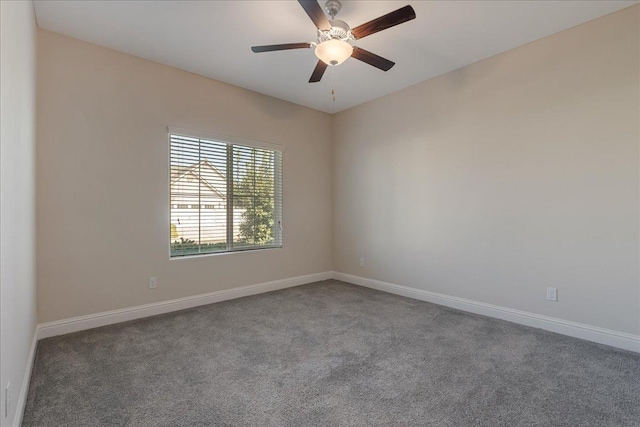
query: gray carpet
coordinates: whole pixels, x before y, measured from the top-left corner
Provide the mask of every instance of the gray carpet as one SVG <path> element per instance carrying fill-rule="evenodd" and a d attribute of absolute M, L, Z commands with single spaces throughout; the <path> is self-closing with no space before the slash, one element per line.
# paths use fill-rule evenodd
<path fill-rule="evenodd" d="M 640 355 L 592 343 L 339 282 L 327 281 L 43 340 L 39 345 L 24 418 L 24 426 L 489 426 L 640 426 Z"/>

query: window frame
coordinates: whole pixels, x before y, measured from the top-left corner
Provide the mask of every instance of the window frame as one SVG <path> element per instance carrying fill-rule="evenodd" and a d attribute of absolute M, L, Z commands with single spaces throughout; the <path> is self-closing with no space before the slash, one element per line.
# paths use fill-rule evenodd
<path fill-rule="evenodd" d="M 167 130 L 168 156 L 168 169 L 167 190 L 169 211 L 167 216 L 169 237 L 168 242 L 168 255 L 170 260 L 190 259 L 200 257 L 226 255 L 230 254 L 275 249 L 282 249 L 284 245 L 284 150 L 284 146 L 268 142 L 251 140 L 237 137 L 176 127 L 168 125 Z M 172 255 L 171 244 L 171 211 L 172 207 L 171 192 L 171 135 L 180 136 L 202 140 L 208 140 L 226 144 L 228 148 L 235 145 L 240 146 L 275 151 L 280 157 L 279 162 L 275 162 L 274 174 L 275 200 L 278 200 L 278 191 L 280 192 L 279 196 L 280 204 L 274 202 L 275 217 L 276 223 L 274 227 L 279 228 L 279 232 L 274 238 L 274 245 L 261 245 L 233 248 L 233 241 L 229 242 L 227 237 L 227 249 L 222 251 L 200 253 L 180 255 Z M 229 173 L 233 171 L 230 167 L 231 162 L 227 162 L 226 178 L 228 187 L 234 187 L 229 182 Z M 229 219 L 227 219 L 227 236 L 232 236 L 233 228 L 229 230 Z M 230 211 L 227 203 L 227 218 L 233 215 L 233 206 Z M 230 181 L 233 182 L 233 174 Z"/>

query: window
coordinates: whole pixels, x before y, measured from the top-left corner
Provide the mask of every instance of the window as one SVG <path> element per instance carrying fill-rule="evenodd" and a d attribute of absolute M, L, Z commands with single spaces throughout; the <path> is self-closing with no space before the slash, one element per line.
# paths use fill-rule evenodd
<path fill-rule="evenodd" d="M 170 256 L 176 257 L 267 248 L 282 247 L 282 151 L 268 144 L 202 138 L 189 132 L 170 129 Z"/>

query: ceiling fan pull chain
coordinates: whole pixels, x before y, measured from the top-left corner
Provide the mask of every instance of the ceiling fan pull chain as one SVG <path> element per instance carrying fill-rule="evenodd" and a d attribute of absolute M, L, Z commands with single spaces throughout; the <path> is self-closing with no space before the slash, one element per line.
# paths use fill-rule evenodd
<path fill-rule="evenodd" d="M 331 71 L 332 87 L 331 93 L 332 95 L 333 102 L 337 101 L 336 100 L 335 93 L 335 67 L 332 67 Z"/>

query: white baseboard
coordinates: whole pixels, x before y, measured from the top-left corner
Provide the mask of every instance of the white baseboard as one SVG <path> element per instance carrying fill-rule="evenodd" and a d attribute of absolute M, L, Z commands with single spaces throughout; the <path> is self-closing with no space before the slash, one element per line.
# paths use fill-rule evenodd
<path fill-rule="evenodd" d="M 21 427 L 29 388 L 36 351 L 38 339 L 38 329 L 36 328 L 33 335 L 31 347 L 29 353 L 21 388 L 18 397 L 14 419 L 12 425 L 15 427 Z"/>
<path fill-rule="evenodd" d="M 330 279 L 332 278 L 332 272 L 318 273 L 246 286 L 160 302 L 82 316 L 39 324 L 37 329 L 38 339 L 46 338 L 132 320 L 171 312 L 233 299 L 272 291 Z"/>
<path fill-rule="evenodd" d="M 36 340 L 141 318 L 252 295 L 325 280 L 332 278 L 346 282 L 382 291 L 475 313 L 562 334 L 640 353 L 640 336 L 537 314 L 428 291 L 338 272 L 324 272 L 203 294 L 177 299 L 50 322 L 38 325 L 30 356 L 29 374 L 35 350 Z"/>
<path fill-rule="evenodd" d="M 338 272 L 333 272 L 333 278 L 337 280 L 411 298 L 429 302 L 469 312 L 483 315 L 562 334 L 631 351 L 640 352 L 640 336 L 551 317 L 456 297 L 361 277 Z"/>

